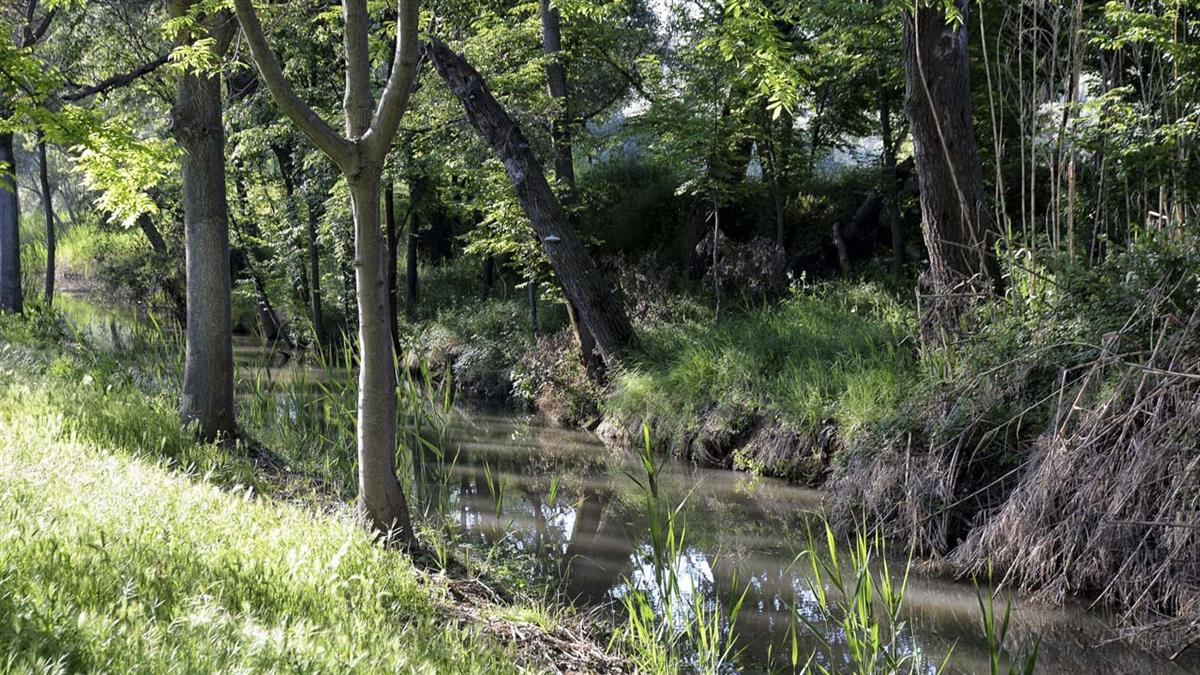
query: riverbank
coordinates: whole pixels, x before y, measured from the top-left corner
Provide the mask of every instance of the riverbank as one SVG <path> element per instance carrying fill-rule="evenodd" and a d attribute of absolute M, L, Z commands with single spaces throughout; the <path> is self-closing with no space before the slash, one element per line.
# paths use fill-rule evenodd
<path fill-rule="evenodd" d="M 830 518 L 845 532 L 867 522 L 917 550 L 929 566 L 964 579 L 994 573 L 1048 603 L 1082 595 L 1122 613 L 1120 633 L 1169 656 L 1200 640 L 1200 504 L 1197 500 L 1200 424 L 1200 351 L 1194 302 L 1199 274 L 1188 242 L 1147 240 L 1095 267 L 1057 266 L 1056 261 L 1006 260 L 1009 293 L 964 313 L 958 334 L 923 344 L 917 337 L 916 312 L 872 284 L 843 283 L 804 289 L 775 304 L 727 314 L 718 321 L 687 295 L 659 295 L 638 306 L 640 347 L 613 372 L 607 389 L 591 389 L 569 354 L 569 335 L 491 340 L 458 310 L 458 325 L 431 320 L 416 335 L 444 338 L 423 343 L 469 383 L 484 362 L 494 383 L 509 373 L 516 399 L 559 423 L 594 428 L 611 447 L 637 447 L 643 422 L 650 427 L 656 446 L 697 465 L 730 468 L 828 486 Z M 458 368 L 454 345 L 497 345 L 491 360 L 471 359 L 474 370 Z M 509 306 L 507 328 L 512 336 L 522 334 L 519 307 Z"/>
<path fill-rule="evenodd" d="M 519 592 L 492 593 L 487 577 L 442 573 L 374 543 L 341 499 L 303 473 L 255 458 L 255 452 L 199 444 L 178 428 L 172 393 L 154 374 L 134 369 L 61 334 L 62 326 L 49 316 L 22 321 L 7 317 L 0 328 L 0 496 L 9 513 L 0 540 L 0 616 L 0 638 L 10 667 L 72 671 L 181 670 L 213 672 L 238 669 L 378 672 L 404 670 L 443 672 L 620 671 L 625 662 L 606 653 L 606 639 L 580 617 Z"/>
<path fill-rule="evenodd" d="M 729 468 L 815 485 L 824 482 L 839 455 L 870 422 L 892 415 L 917 376 L 915 313 L 880 284 L 848 282 L 797 287 L 778 302 L 727 310 L 718 318 L 707 304 L 707 298 L 680 293 L 648 293 L 630 300 L 637 303 L 638 346 L 608 376 L 607 386 L 598 386 L 586 377 L 562 312 L 543 312 L 541 334 L 533 338 L 523 318 L 528 308 L 515 300 L 475 300 L 423 315 L 415 326 L 407 328 L 405 343 L 413 353 L 451 372 L 460 395 L 476 403 L 535 411 L 560 426 L 593 429 L 614 450 L 640 446 L 643 424 L 650 428 L 655 448 L 702 467 Z"/>

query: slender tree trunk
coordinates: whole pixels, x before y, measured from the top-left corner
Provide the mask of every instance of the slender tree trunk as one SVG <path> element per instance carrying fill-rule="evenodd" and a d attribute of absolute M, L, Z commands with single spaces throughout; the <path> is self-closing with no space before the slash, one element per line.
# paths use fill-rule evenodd
<path fill-rule="evenodd" d="M 948 24 L 944 8 L 936 4 L 905 14 L 902 41 L 906 75 L 906 110 L 912 131 L 926 244 L 928 248 L 933 286 L 938 294 L 951 293 L 967 284 L 978 290 L 999 284 L 1000 276 L 993 248 L 996 238 L 984 202 L 981 164 L 971 114 L 967 26 L 968 0 L 955 0 L 963 21 Z"/>
<path fill-rule="evenodd" d="M 539 320 L 538 316 L 539 300 L 539 282 L 535 279 L 530 279 L 527 286 L 527 297 L 528 301 L 530 326 L 531 333 L 535 338 L 539 333 Z"/>
<path fill-rule="evenodd" d="M 293 233 L 292 245 L 297 249 L 307 249 L 305 238 L 300 227 L 300 218 L 297 194 L 296 169 L 291 142 L 284 144 L 272 144 L 272 150 L 278 163 L 285 190 L 285 205 L 288 218 L 291 224 L 289 228 Z M 286 257 L 290 274 L 298 281 L 297 296 L 302 304 L 308 303 L 311 296 L 311 290 L 308 277 L 307 260 L 299 259 L 290 252 Z"/>
<path fill-rule="evenodd" d="M 263 339 L 270 344 L 281 340 L 290 347 L 291 345 L 281 318 L 269 297 L 266 280 L 261 268 L 268 263 L 268 253 L 256 243 L 261 240 L 261 231 L 256 220 L 253 216 L 245 177 L 244 162 L 239 158 L 235 163 L 235 193 L 242 214 L 240 221 L 230 213 L 229 220 L 231 226 L 240 239 L 248 273 L 257 297 L 257 306 Z M 243 227 L 238 227 L 239 221 Z"/>
<path fill-rule="evenodd" d="M 325 327 L 321 279 L 319 232 L 320 207 L 318 199 L 311 193 L 306 200 L 307 222 L 307 248 L 310 283 L 310 295 L 309 299 L 311 320 L 313 324 L 314 334 L 319 347 L 323 349 L 329 347 L 329 340 Z"/>
<path fill-rule="evenodd" d="M 412 529 L 404 494 L 396 475 L 396 433 L 397 423 L 396 378 L 393 359 L 393 344 L 388 316 L 390 307 L 386 275 L 387 253 L 385 237 L 380 225 L 380 191 L 379 178 L 350 183 L 355 225 L 356 284 L 358 290 L 360 359 L 358 410 L 359 417 L 358 430 L 360 503 L 379 531 L 396 533 L 406 540 L 412 538 Z"/>
<path fill-rule="evenodd" d="M 187 307 L 185 364 L 181 416 L 185 424 L 195 423 L 201 438 L 209 441 L 232 438 L 236 432 L 233 395 L 232 315 L 228 215 L 220 78 L 188 71 L 179 75 L 177 100 L 172 111 L 173 132 L 183 150 L 181 158 L 186 252 Z M 176 3 L 172 6 L 186 11 L 188 3 Z"/>
<path fill-rule="evenodd" d="M 884 68 L 878 64 L 876 68 L 878 106 L 882 149 L 881 156 L 884 172 L 884 185 L 882 191 L 884 199 L 884 211 L 891 236 L 892 253 L 891 272 L 893 276 L 898 276 L 902 273 L 904 262 L 904 237 L 903 226 L 899 216 L 899 185 L 894 133 L 892 125 L 892 100 L 884 74 Z M 882 0 L 876 0 L 876 7 L 882 7 Z"/>
<path fill-rule="evenodd" d="M 434 65 L 463 105 L 472 124 L 502 161 L 524 208 L 564 289 L 567 299 L 576 306 L 581 324 L 591 332 L 604 361 L 612 361 L 634 341 L 634 332 L 626 314 L 609 289 L 605 287 L 593 260 L 569 222 L 567 215 L 551 189 L 539 164 L 521 130 L 498 104 L 479 75 L 463 58 L 435 38 L 429 47 Z"/>
<path fill-rule="evenodd" d="M 395 352 L 398 357 L 402 351 L 399 339 L 398 255 L 399 235 L 395 211 L 395 195 L 394 182 L 389 179 L 385 187 L 384 196 L 384 211 L 387 252 L 387 260 L 386 269 L 389 304 L 388 311 Z"/>
<path fill-rule="evenodd" d="M 39 161 L 39 180 L 42 197 L 46 237 L 45 302 L 47 306 L 52 306 L 54 294 L 56 271 L 56 239 L 55 216 L 52 199 L 52 189 L 50 184 L 47 151 L 44 132 L 38 129 L 37 136 L 37 150 Z"/>
<path fill-rule="evenodd" d="M 563 204 L 570 205 L 576 201 L 576 185 L 573 161 L 572 138 L 570 119 L 568 85 L 565 65 L 562 61 L 561 46 L 561 17 L 558 8 L 552 6 L 551 0 L 539 0 L 540 20 L 542 30 L 543 52 L 549 59 L 546 66 L 548 91 L 555 104 L 555 115 L 552 121 L 551 135 L 555 176 L 561 190 Z"/>
<path fill-rule="evenodd" d="M 397 408 L 393 344 L 388 314 L 390 306 L 386 273 L 387 245 L 380 221 L 381 171 L 408 103 L 418 64 L 418 37 L 419 3 L 415 0 L 398 0 L 396 50 L 391 71 L 377 105 L 371 92 L 370 19 L 367 0 L 343 1 L 345 60 L 345 137 L 338 134 L 294 93 L 268 43 L 250 0 L 234 0 L 234 5 L 251 53 L 278 106 L 340 167 L 350 189 L 354 221 L 354 255 L 359 334 L 358 444 L 360 510 L 376 530 L 390 540 L 416 545 L 404 493 L 395 471 Z"/>
<path fill-rule="evenodd" d="M 419 231 L 419 210 L 415 206 L 410 209 L 407 228 L 408 234 L 406 252 L 405 301 L 405 310 L 406 316 L 410 321 L 415 319 L 419 297 L 418 261 Z"/>
<path fill-rule="evenodd" d="M 181 326 L 186 325 L 187 313 L 186 293 L 179 283 L 174 263 L 169 253 L 164 239 L 149 214 L 144 213 L 137 218 L 137 224 L 146 237 L 156 258 L 161 278 L 161 283 L 165 294 L 172 304 L 175 312 L 175 317 Z"/>
<path fill-rule="evenodd" d="M 0 312 L 22 313 L 24 304 L 20 263 L 20 231 L 19 227 L 20 213 L 16 181 L 16 159 L 14 145 L 14 135 L 9 132 L 0 132 Z"/>
<path fill-rule="evenodd" d="M 483 269 L 482 271 L 484 298 L 490 298 L 493 292 L 495 283 L 495 273 L 496 267 L 494 255 L 488 253 L 483 260 Z"/>

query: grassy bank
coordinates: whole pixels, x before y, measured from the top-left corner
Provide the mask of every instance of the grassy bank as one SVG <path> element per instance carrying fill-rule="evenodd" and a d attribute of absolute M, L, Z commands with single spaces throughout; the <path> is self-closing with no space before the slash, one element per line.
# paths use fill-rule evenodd
<path fill-rule="evenodd" d="M 575 657 L 551 646 L 563 641 L 536 638 L 565 630 L 558 617 L 535 603 L 495 604 L 464 599 L 462 587 L 471 583 L 420 570 L 405 555 L 376 546 L 345 508 L 321 512 L 309 498 L 237 451 L 196 443 L 177 426 L 173 395 L 154 380 L 78 343 L 45 337 L 57 331 L 52 319 L 8 320 L 0 328 L 0 496 L 6 515 L 0 538 L 0 640 L 4 647 L 0 670 L 207 672 L 236 671 L 353 672 L 518 672 L 550 669 Z M 534 639 L 517 644 L 503 638 L 515 628 Z"/>
<path fill-rule="evenodd" d="M 528 305 L 521 299 L 460 299 L 439 311 L 424 312 L 409 332 L 408 345 L 433 363 L 449 365 L 460 391 L 473 399 L 529 406 L 564 425 L 593 426 L 604 420 L 600 434 L 615 446 L 638 446 L 643 422 L 652 428 L 656 446 L 703 465 L 730 467 L 809 481 L 819 478 L 831 460 L 870 421 L 890 416 L 917 374 L 913 311 L 880 285 L 863 282 L 842 282 L 795 289 L 779 302 L 726 311 L 720 318 L 713 315 L 708 298 L 679 292 L 629 300 L 654 306 L 633 314 L 640 340 L 602 389 L 591 384 L 575 361 L 575 347 L 558 312 L 542 310 L 543 335 L 533 339 L 528 328 Z"/>
<path fill-rule="evenodd" d="M 876 285 L 846 283 L 799 291 L 780 303 L 716 320 L 692 320 L 643 330 L 639 350 L 615 375 L 611 392 L 603 406 L 608 417 L 624 431 L 648 423 L 661 444 L 671 448 L 674 453 L 710 465 L 729 466 L 793 478 L 816 480 L 825 462 L 870 421 L 891 414 L 916 371 L 911 312 Z"/>

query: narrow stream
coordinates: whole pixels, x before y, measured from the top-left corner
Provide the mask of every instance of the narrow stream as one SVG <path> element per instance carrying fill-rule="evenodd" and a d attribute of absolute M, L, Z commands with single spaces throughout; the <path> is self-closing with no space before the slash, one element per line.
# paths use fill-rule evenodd
<path fill-rule="evenodd" d="M 441 461 L 429 456 L 413 462 L 415 507 L 424 517 L 450 518 L 464 538 L 499 556 L 519 554 L 535 561 L 536 573 L 580 605 L 620 608 L 619 599 L 633 587 L 657 595 L 641 489 L 631 477 L 645 474 L 635 457 L 610 451 L 588 432 L 550 427 L 533 416 L 459 409 L 450 417 Z M 709 611 L 725 612 L 745 592 L 735 630 L 738 651 L 731 672 L 790 671 L 793 631 L 798 637 L 801 664 L 821 645 L 798 616 L 815 622 L 820 617 L 803 558 L 810 532 L 823 537 L 812 513 L 819 505 L 822 493 L 780 481 L 723 470 L 702 469 L 665 459 L 660 482 L 670 504 L 682 504 L 679 517 L 686 530 L 684 551 L 673 562 L 687 606 L 698 598 Z M 1062 607 L 1046 607 L 1019 596 L 1006 596 L 997 603 L 1012 601 L 1011 650 L 1024 651 L 1040 641 L 1039 673 L 1200 673 L 1198 659 L 1176 664 L 1114 641 L 1114 618 L 1073 601 Z M 903 646 L 936 666 L 948 658 L 949 672 L 986 673 L 990 670 L 974 585 L 913 573 L 905 600 L 911 636 Z M 99 310 L 86 301 L 68 298 L 62 305 L 76 326 L 109 346 L 130 345 L 130 323 L 142 320 L 133 313 Z M 290 365 L 252 339 L 238 337 L 235 348 L 242 377 L 255 370 L 271 369 L 274 381 L 286 381 Z M 834 650 L 822 649 L 823 659 L 844 659 L 844 636 L 833 627 L 824 633 Z"/>

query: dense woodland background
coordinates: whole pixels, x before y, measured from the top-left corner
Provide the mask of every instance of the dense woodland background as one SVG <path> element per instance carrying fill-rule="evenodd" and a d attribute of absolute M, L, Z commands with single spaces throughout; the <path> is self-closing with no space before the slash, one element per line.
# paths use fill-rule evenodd
<path fill-rule="evenodd" d="M 960 574 L 1000 573 L 1017 587 L 1056 601 L 1081 592 L 1117 608 L 1142 643 L 1174 652 L 1196 642 L 1200 620 L 1200 325 L 1200 156 L 1200 3 L 1195 0 L 808 0 L 610 0 L 330 2 L 4 0 L 0 49 L 0 310 L 25 317 L 6 324 L 12 344 L 57 324 L 56 297 L 83 295 L 138 309 L 183 337 L 182 378 L 167 385 L 184 423 L 204 441 L 245 441 L 276 461 L 300 465 L 277 430 L 257 426 L 239 398 L 232 336 L 256 334 L 283 359 L 350 366 L 359 378 L 341 453 L 359 449 L 336 474 L 381 536 L 419 547 L 396 458 L 405 402 L 395 394 L 414 373 L 444 372 L 462 400 L 539 412 L 557 424 L 592 429 L 613 446 L 651 445 L 685 460 L 826 486 L 829 519 L 840 532 L 873 526 Z"/>

